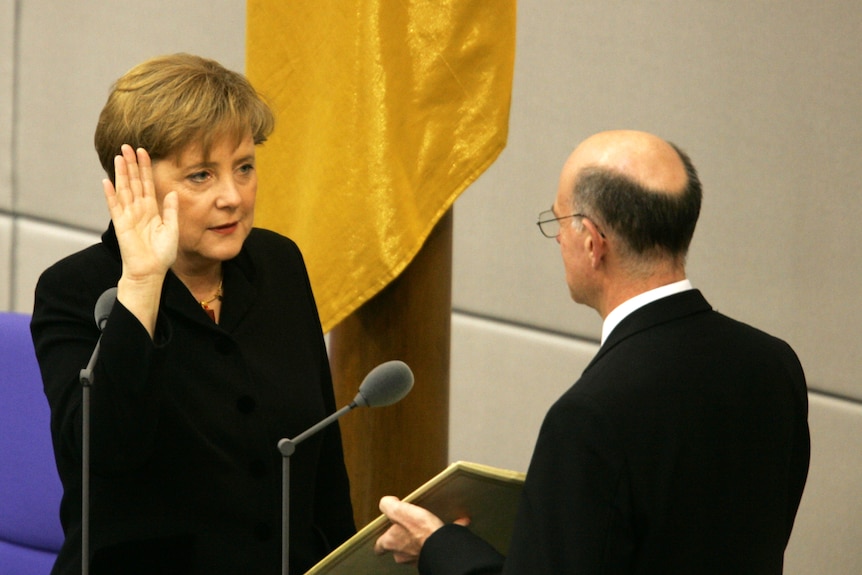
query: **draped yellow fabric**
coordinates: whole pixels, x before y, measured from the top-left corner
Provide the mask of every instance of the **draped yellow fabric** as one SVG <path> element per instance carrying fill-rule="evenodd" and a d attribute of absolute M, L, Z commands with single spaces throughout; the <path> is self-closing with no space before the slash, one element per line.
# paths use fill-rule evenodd
<path fill-rule="evenodd" d="M 246 75 L 276 111 L 276 132 L 258 151 L 259 190 L 257 200 L 256 225 L 278 231 L 296 240 L 305 256 L 325 332 L 329 330 L 400 275 L 421 248 L 426 238 L 460 193 L 494 161 L 506 144 L 514 59 L 516 0 L 247 0 Z"/>

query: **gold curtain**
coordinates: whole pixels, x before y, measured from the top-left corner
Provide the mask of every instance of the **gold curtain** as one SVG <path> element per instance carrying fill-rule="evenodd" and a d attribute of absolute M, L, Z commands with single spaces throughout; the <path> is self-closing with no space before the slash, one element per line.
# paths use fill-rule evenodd
<path fill-rule="evenodd" d="M 276 132 L 258 151 L 259 187 L 255 225 L 273 229 L 297 241 L 305 257 L 325 332 L 380 291 L 406 268 L 434 227 L 462 191 L 493 163 L 506 144 L 514 59 L 516 2 L 507 0 L 247 0 L 246 74 L 276 112 Z"/>

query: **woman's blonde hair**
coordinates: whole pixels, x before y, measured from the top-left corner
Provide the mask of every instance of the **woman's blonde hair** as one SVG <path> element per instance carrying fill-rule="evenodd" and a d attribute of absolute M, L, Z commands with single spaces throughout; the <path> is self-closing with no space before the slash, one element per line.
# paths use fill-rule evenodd
<path fill-rule="evenodd" d="M 154 161 L 179 152 L 193 142 L 199 144 L 205 158 L 216 140 L 226 137 L 235 138 L 237 145 L 250 131 L 256 145 L 264 142 L 274 129 L 274 117 L 272 111 L 243 75 L 229 70 L 215 61 L 188 54 L 174 54 L 150 59 L 134 67 L 115 82 L 98 121 L 94 141 L 101 164 L 111 180 L 115 180 L 114 159 L 123 144 L 146 149 Z"/>

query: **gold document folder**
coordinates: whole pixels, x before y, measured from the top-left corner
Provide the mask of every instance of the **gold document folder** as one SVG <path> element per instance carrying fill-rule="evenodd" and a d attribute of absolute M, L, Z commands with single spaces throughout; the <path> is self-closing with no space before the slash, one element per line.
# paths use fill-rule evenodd
<path fill-rule="evenodd" d="M 473 463 L 460 461 L 452 464 L 436 476 L 403 499 L 426 508 L 448 523 L 462 517 L 469 517 L 471 521 L 469 528 L 491 544 L 504 555 L 507 551 L 525 474 Z M 373 549 L 376 540 L 392 525 L 382 514 L 358 532 L 309 571 L 305 575 L 381 575 L 416 574 L 416 567 L 396 564 L 391 555 L 375 556 Z"/>

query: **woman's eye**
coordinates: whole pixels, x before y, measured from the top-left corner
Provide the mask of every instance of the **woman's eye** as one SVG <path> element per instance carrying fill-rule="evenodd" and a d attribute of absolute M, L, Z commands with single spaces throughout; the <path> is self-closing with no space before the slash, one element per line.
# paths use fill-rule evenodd
<path fill-rule="evenodd" d="M 200 183 L 205 181 L 209 178 L 209 173 L 205 171 L 196 172 L 188 176 L 188 179 L 196 183 Z"/>
<path fill-rule="evenodd" d="M 241 166 L 240 166 L 239 170 L 241 174 L 248 174 L 254 171 L 254 165 L 252 164 L 245 164 Z"/>

